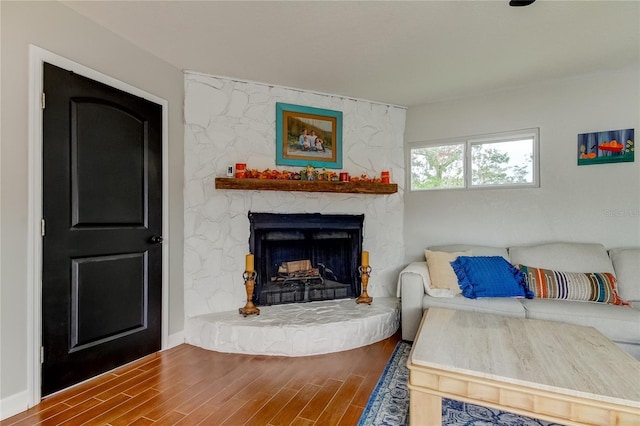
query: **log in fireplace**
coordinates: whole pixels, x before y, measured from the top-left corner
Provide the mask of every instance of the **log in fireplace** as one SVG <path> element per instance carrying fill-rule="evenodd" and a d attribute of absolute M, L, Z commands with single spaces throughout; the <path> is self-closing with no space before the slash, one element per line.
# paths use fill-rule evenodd
<path fill-rule="evenodd" d="M 250 229 L 249 250 L 255 255 L 255 267 L 257 274 L 253 300 L 256 305 L 269 305 L 356 297 L 360 293 L 360 284 L 358 268 L 362 247 L 364 215 L 325 214 L 315 213 L 287 214 L 249 212 Z"/>

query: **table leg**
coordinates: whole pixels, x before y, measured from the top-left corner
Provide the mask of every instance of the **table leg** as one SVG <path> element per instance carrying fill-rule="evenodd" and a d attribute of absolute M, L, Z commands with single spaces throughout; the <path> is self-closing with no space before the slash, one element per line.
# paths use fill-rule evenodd
<path fill-rule="evenodd" d="M 410 425 L 417 426 L 429 425 L 432 426 L 437 426 L 442 424 L 442 397 L 421 392 L 415 391 L 410 392 Z"/>

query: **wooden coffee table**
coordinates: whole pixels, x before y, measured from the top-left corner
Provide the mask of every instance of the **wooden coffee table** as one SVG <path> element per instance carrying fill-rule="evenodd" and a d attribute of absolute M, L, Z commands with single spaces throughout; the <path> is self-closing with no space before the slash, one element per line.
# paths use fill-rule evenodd
<path fill-rule="evenodd" d="M 409 358 L 410 425 L 440 425 L 442 420 L 442 397 L 499 409 L 535 418 L 570 425 L 640 425 L 640 362 L 624 351 L 593 328 L 556 322 L 508 317 L 498 315 L 434 308 L 430 308 L 424 316 Z"/>

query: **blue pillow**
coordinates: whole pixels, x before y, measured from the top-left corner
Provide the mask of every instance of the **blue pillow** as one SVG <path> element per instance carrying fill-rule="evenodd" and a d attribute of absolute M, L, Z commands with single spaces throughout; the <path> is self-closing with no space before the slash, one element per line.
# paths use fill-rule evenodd
<path fill-rule="evenodd" d="M 533 294 L 527 287 L 524 274 L 501 256 L 460 256 L 451 264 L 458 280 L 461 291 L 464 296 L 471 299 L 487 297 L 520 297 L 533 298 Z"/>

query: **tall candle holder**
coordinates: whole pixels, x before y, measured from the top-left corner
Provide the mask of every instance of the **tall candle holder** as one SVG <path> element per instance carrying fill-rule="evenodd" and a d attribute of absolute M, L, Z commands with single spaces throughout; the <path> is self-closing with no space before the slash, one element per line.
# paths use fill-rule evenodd
<path fill-rule="evenodd" d="M 373 299 L 367 293 L 367 287 L 369 278 L 372 268 L 368 265 L 366 266 L 359 266 L 358 269 L 361 278 L 362 288 L 362 292 L 360 296 L 356 299 L 356 303 L 361 304 L 359 303 L 364 303 L 371 304 Z"/>
<path fill-rule="evenodd" d="M 245 317 L 253 314 L 260 315 L 260 310 L 256 307 L 252 301 L 255 283 L 256 273 L 255 271 L 244 271 L 243 276 L 245 283 L 245 288 L 247 297 L 246 304 L 243 308 L 239 308 L 239 313 Z"/>

